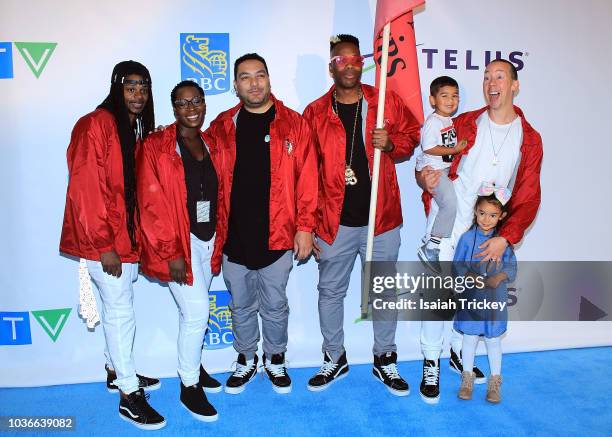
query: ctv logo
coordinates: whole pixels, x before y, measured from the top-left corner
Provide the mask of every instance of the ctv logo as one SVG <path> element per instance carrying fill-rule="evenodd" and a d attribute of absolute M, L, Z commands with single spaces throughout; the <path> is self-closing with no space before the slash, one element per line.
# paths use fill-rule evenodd
<path fill-rule="evenodd" d="M 230 79 L 228 75 L 229 43 L 229 33 L 180 33 L 181 80 L 191 80 L 198 83 L 208 95 L 220 94 L 230 90 Z"/>
<path fill-rule="evenodd" d="M 22 57 L 36 78 L 40 77 L 58 43 L 42 42 L 13 42 Z M 0 42 L 0 79 L 10 79 L 14 77 L 13 72 L 13 54 L 12 47 L 13 43 L 9 42 Z"/>
<path fill-rule="evenodd" d="M 219 349 L 231 346 L 233 343 L 232 319 L 229 304 L 231 297 L 227 290 L 221 291 L 209 291 L 209 320 L 208 329 L 204 341 L 204 347 L 207 349 Z"/>
<path fill-rule="evenodd" d="M 529 52 L 515 51 L 507 52 L 486 50 L 486 51 L 444 49 L 428 48 L 420 48 L 421 60 L 425 60 L 420 64 L 425 66 L 427 69 L 438 68 L 449 70 L 456 70 L 460 69 L 469 70 L 484 70 L 485 66 L 492 61 L 496 59 L 504 58 L 511 62 L 516 68 L 518 72 L 524 68 L 524 62 L 523 58 L 528 56 Z"/>
<path fill-rule="evenodd" d="M 30 320 L 30 313 L 26 312 L 0 312 L 0 345 L 19 345 L 32 344 Z M 46 334 L 55 342 L 59 336 L 71 312 L 71 308 L 61 308 L 48 310 L 32 311 L 31 313 L 38 322 Z"/>

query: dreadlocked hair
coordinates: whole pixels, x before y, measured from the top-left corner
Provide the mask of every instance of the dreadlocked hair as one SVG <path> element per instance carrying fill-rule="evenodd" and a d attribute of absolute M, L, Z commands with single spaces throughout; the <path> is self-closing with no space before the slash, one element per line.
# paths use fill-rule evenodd
<path fill-rule="evenodd" d="M 135 153 L 136 139 L 137 134 L 130 122 L 128 111 L 125 104 L 123 88 L 123 80 L 128 76 L 133 74 L 142 76 L 143 80 L 149 84 L 149 95 L 143 111 L 137 116 L 136 129 L 142 140 L 146 138 L 149 132 L 153 131 L 155 126 L 154 117 L 154 108 L 150 73 L 144 65 L 131 60 L 120 62 L 114 67 L 111 79 L 111 87 L 108 95 L 98 107 L 109 111 L 115 118 L 121 146 L 124 182 L 124 194 L 126 213 L 126 221 L 129 238 L 133 249 L 137 247 L 136 232 L 136 223 L 140 218 L 136 192 Z"/>

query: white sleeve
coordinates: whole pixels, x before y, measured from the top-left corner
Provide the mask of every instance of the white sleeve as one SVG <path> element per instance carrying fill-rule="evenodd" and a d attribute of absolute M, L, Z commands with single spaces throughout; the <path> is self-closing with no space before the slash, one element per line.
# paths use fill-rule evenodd
<path fill-rule="evenodd" d="M 429 117 L 426 121 L 423 127 L 421 143 L 422 150 L 427 150 L 442 144 L 441 137 L 441 131 L 444 127 L 442 121 L 435 117 Z"/>

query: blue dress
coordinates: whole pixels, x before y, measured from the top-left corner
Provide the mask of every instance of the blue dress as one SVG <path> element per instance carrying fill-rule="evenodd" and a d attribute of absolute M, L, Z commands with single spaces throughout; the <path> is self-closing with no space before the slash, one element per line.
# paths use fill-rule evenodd
<path fill-rule="evenodd" d="M 500 272 L 505 272 L 509 278 L 500 283 L 498 288 L 470 289 L 456 295 L 457 300 L 464 298 L 470 300 L 494 302 L 507 302 L 507 284 L 513 282 L 516 276 L 517 262 L 513 249 L 508 245 L 503 255 L 501 264 L 498 268 L 496 264 L 492 262 L 479 265 L 480 261 L 475 255 L 481 252 L 480 245 L 495 235 L 492 231 L 487 236 L 474 224 L 470 229 L 461 236 L 456 248 L 453 263 L 453 272 L 455 276 L 465 276 L 469 271 L 481 275 L 487 274 L 491 276 Z M 503 311 L 490 309 L 479 310 L 475 309 L 461 309 L 460 305 L 454 319 L 454 330 L 469 335 L 483 335 L 488 338 L 499 337 L 507 330 L 507 304 Z"/>

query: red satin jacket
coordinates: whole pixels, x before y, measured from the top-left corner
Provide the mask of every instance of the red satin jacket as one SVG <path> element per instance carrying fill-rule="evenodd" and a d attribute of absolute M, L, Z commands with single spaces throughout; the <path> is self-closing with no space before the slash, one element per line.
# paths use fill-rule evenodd
<path fill-rule="evenodd" d="M 499 231 L 499 235 L 507 239 L 510 244 L 516 244 L 521 241 L 526 230 L 531 224 L 535 218 L 541 201 L 540 174 L 543 155 L 543 149 L 541 136 L 526 120 L 521 109 L 515 106 L 514 110 L 521 118 L 523 133 L 523 142 L 520 149 L 521 156 L 511 198 L 508 204 L 508 215 Z M 455 155 L 449 171 L 449 179 L 454 180 L 458 177 L 457 173 L 460 162 L 463 156 L 468 154 L 476 139 L 477 127 L 476 121 L 480 115 L 489 109 L 485 107 L 478 110 L 464 113 L 460 115 L 453 120 L 457 135 L 457 140 L 467 140 L 467 147 L 459 154 Z M 423 191 L 422 198 L 425 208 L 426 216 L 430 210 L 431 195 Z"/>
<path fill-rule="evenodd" d="M 315 228 L 316 218 L 318 179 L 316 153 L 312 143 L 312 134 L 308 124 L 301 115 L 287 107 L 272 95 L 271 98 L 275 105 L 276 116 L 270 126 L 270 162 L 271 172 L 269 250 L 284 250 L 293 249 L 295 233 L 299 231 L 311 232 Z M 230 213 L 230 199 L 234 166 L 236 158 L 236 132 L 235 119 L 242 106 L 241 102 L 233 108 L 219 114 L 204 133 L 204 140 L 211 150 L 217 153 L 218 173 L 219 183 L 223 185 L 223 199 L 218 202 L 218 212 L 224 219 L 225 226 L 217 231 L 213 261 L 221 263 L 222 249 L 227 238 L 227 219 Z"/>
<path fill-rule="evenodd" d="M 345 192 L 346 136 L 341 120 L 332 109 L 331 100 L 335 85 L 328 92 L 307 106 L 303 114 L 313 130 L 320 159 L 319 168 L 318 218 L 316 234 L 327 243 L 332 244 L 336 237 L 339 227 Z M 381 234 L 402 224 L 402 216 L 400 194 L 394 162 L 409 158 L 420 139 L 420 125 L 398 95 L 390 91 L 385 96 L 385 126 L 395 147 L 392 151 L 381 153 L 380 170 L 375 227 L 375 235 Z M 371 132 L 376 126 L 376 118 L 378 103 L 378 89 L 362 83 L 362 92 L 367 105 L 364 139 L 371 177 L 374 152 Z"/>
<path fill-rule="evenodd" d="M 137 156 L 137 191 L 139 202 L 142 241 L 141 268 L 146 275 L 168 282 L 172 280 L 169 273 L 168 261 L 181 257 L 185 258 L 186 266 L 187 285 L 193 285 L 190 240 L 190 224 L 187 206 L 187 192 L 182 158 L 176 150 L 176 122 L 164 130 L 149 135 L 141 147 Z M 217 151 L 210 150 L 210 158 L 219 177 L 220 172 Z M 214 274 L 218 274 L 221 267 L 220 259 L 212 259 L 210 268 Z M 225 227 L 226 219 L 218 214 L 216 225 L 216 232 Z M 218 177 L 219 184 L 217 202 L 223 201 L 222 178 Z M 215 251 L 220 241 L 215 239 Z"/>
<path fill-rule="evenodd" d="M 60 252 L 89 260 L 100 261 L 100 253 L 115 250 L 123 262 L 137 262 L 139 258 L 139 249 L 133 250 L 127 230 L 121 146 L 114 116 L 104 109 L 97 109 L 78 120 L 72 132 L 71 139 L 67 152 L 69 179 L 60 245 Z"/>

